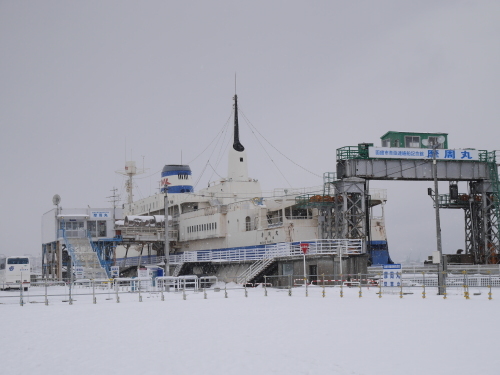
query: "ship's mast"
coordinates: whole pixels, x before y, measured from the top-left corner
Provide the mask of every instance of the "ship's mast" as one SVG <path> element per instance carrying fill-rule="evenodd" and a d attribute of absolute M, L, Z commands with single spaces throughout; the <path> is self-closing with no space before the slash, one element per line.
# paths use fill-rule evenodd
<path fill-rule="evenodd" d="M 238 115 L 238 111 L 237 96 L 235 93 L 234 98 L 234 134 L 233 149 L 239 152 L 245 151 L 244 150 L 244 146 L 240 143 L 239 138 L 239 132 Z"/>
<path fill-rule="evenodd" d="M 241 143 L 239 137 L 238 110 L 237 96 L 235 92 L 234 99 L 234 134 L 233 147 L 229 151 L 228 175 L 228 179 L 234 181 L 248 181 L 248 174 L 246 152 L 244 147 Z"/>

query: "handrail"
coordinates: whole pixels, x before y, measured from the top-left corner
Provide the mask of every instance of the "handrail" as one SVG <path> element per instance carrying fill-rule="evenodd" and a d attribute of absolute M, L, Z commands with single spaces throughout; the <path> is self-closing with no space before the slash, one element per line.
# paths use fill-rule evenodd
<path fill-rule="evenodd" d="M 87 237 L 90 245 L 93 251 L 95 252 L 101 267 L 106 273 L 107 277 L 111 279 L 111 262 L 102 259 L 102 255 L 99 247 L 95 246 L 94 242 L 92 241 L 92 237 L 90 231 L 87 231 Z"/>
<path fill-rule="evenodd" d="M 73 245 L 70 243 L 66 235 L 66 229 L 64 228 L 59 230 L 62 231 L 62 236 L 67 249 L 70 255 L 71 260 L 74 266 L 76 267 L 81 266 L 81 264 L 78 259 L 78 258 L 75 253 Z"/>
<path fill-rule="evenodd" d="M 286 242 L 256 246 L 251 248 L 238 248 L 207 250 L 190 251 L 179 254 L 174 254 L 169 256 L 170 263 L 227 261 L 230 262 L 253 261 L 267 258 L 286 257 L 294 257 L 303 256 L 302 247 L 307 246 L 307 255 L 338 255 L 340 252 L 345 255 L 355 255 L 364 253 L 363 240 L 359 239 L 318 239 L 309 241 L 295 242 Z M 150 257 L 142 257 L 141 264 L 156 264 L 161 263 L 165 258 L 161 256 L 152 256 Z M 122 266 L 130 266 L 139 265 L 139 257 L 132 257 L 123 262 L 123 258 L 117 260 L 116 264 Z"/>

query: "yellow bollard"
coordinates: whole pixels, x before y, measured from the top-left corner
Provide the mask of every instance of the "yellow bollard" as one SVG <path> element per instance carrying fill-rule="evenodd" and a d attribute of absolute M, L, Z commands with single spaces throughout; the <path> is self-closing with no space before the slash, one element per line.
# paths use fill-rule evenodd
<path fill-rule="evenodd" d="M 491 278 L 491 271 L 488 271 L 489 275 L 489 283 L 488 287 L 489 287 L 488 299 L 491 300 L 492 300 L 492 287 L 491 283 L 492 285 Z"/>
<path fill-rule="evenodd" d="M 469 295 L 468 286 L 466 280 L 467 280 L 466 276 L 467 272 L 465 269 L 462 273 L 464 276 L 463 282 L 464 294 L 464 298 L 466 299 L 470 299 Z"/>
<path fill-rule="evenodd" d="M 343 276 L 341 273 L 340 281 L 341 285 L 340 283 L 340 297 L 343 298 Z"/>

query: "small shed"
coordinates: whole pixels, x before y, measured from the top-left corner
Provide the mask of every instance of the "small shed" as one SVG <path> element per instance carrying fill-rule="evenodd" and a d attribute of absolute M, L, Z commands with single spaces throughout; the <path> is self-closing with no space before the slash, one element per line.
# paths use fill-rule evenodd
<path fill-rule="evenodd" d="M 430 144 L 437 142 L 439 137 L 444 137 L 444 142 L 441 143 L 438 148 L 444 149 L 448 149 L 448 133 L 427 133 L 407 132 L 403 132 L 389 131 L 381 137 L 382 147 L 409 148 L 428 148 L 428 146 L 423 145 L 422 142 L 424 140 L 428 140 Z"/>

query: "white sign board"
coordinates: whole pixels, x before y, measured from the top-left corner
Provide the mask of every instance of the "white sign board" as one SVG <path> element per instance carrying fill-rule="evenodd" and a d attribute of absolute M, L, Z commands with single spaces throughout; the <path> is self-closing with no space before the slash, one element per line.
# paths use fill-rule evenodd
<path fill-rule="evenodd" d="M 75 269 L 75 275 L 76 279 L 82 279 L 84 276 L 84 268 L 80 266 L 76 266 Z"/>
<path fill-rule="evenodd" d="M 111 266 L 110 270 L 111 272 L 111 277 L 119 277 L 119 266 Z"/>
<path fill-rule="evenodd" d="M 90 214 L 90 219 L 107 219 L 112 217 L 110 211 L 91 211 Z"/>
<path fill-rule="evenodd" d="M 149 273 L 147 268 L 139 268 L 137 271 L 139 279 L 140 278 L 145 278 L 149 277 Z"/>
<path fill-rule="evenodd" d="M 401 277 L 402 271 L 401 264 L 390 264 L 388 265 L 384 265 L 383 268 L 383 275 L 382 286 L 385 287 L 397 287 L 401 286 Z"/>
<path fill-rule="evenodd" d="M 369 158 L 383 158 L 406 159 L 433 159 L 434 153 L 434 149 L 408 148 L 400 148 L 378 147 L 369 147 Z M 479 160 L 479 154 L 478 150 L 464 149 L 436 149 L 436 160 L 469 161 L 475 161 Z"/>

